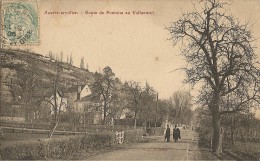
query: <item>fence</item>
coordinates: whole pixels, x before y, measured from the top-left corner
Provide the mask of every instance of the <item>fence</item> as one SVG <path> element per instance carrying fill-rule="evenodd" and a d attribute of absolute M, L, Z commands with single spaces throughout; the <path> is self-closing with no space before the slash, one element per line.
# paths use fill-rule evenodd
<path fill-rule="evenodd" d="M 260 129 L 256 128 L 248 127 L 238 127 L 233 131 L 233 135 L 232 136 L 231 128 L 229 127 L 222 127 L 221 136 L 222 136 L 221 138 L 223 142 L 223 148 L 229 148 L 232 144 L 232 140 L 245 143 L 246 142 L 251 142 L 258 143 L 260 142 L 260 138 L 259 135 Z M 196 129 L 203 135 L 204 142 L 205 140 L 211 147 L 212 145 L 213 131 L 212 127 L 201 127 L 199 128 Z M 233 137 L 233 140 L 232 138 Z"/>
<path fill-rule="evenodd" d="M 46 134 L 50 132 L 50 130 L 40 129 L 31 129 L 25 128 L 9 127 L 5 127 L 1 126 L 0 128 L 1 136 L 4 136 L 6 132 L 7 133 L 27 133 L 42 134 Z M 65 135 L 72 134 L 76 135 L 74 134 L 86 134 L 86 132 L 69 131 L 65 131 L 55 130 L 54 134 Z"/>
<path fill-rule="evenodd" d="M 67 135 L 86 134 L 103 133 L 110 132 L 114 133 L 115 136 L 116 134 L 116 143 L 118 144 L 122 144 L 125 140 L 126 131 L 128 136 L 126 141 L 131 140 L 131 141 L 136 139 L 136 138 L 140 137 L 145 133 L 143 128 L 133 129 L 128 129 L 123 126 L 123 127 L 119 126 L 119 127 L 106 126 L 102 125 L 97 125 L 89 127 L 85 127 L 85 131 L 83 127 L 78 127 L 73 129 L 63 124 L 59 124 L 55 131 L 54 130 L 54 135 Z M 0 126 L 1 136 L 2 137 L 8 133 L 21 133 L 42 134 L 48 134 L 50 131 L 50 125 L 45 124 L 31 124 L 11 123 L 4 123 L 0 122 Z"/>
<path fill-rule="evenodd" d="M 116 143 L 118 144 L 122 144 L 124 141 L 124 131 L 120 132 L 117 132 L 116 130 Z"/>
<path fill-rule="evenodd" d="M 79 124 L 80 125 L 75 125 L 68 123 L 59 123 L 56 130 L 61 131 L 72 131 L 76 132 L 76 131 L 80 132 L 89 133 L 110 132 L 121 131 L 127 129 L 132 129 L 132 127 L 123 126 L 119 125 L 114 126 L 102 125 L 84 125 L 86 126 Z M 48 130 L 52 127 L 51 126 L 50 124 L 40 124 L 22 123 L 18 123 L 2 122 L 1 120 L 0 125 L 0 126 L 5 127 L 20 128 L 35 129 Z"/>

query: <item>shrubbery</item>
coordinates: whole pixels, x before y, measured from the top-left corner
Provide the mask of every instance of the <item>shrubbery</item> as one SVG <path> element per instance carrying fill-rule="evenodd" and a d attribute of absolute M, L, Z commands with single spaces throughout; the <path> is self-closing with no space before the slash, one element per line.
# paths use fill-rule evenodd
<path fill-rule="evenodd" d="M 154 135 L 159 136 L 160 135 L 164 135 L 165 129 L 164 127 L 155 127 L 157 128 L 152 128 L 154 132 Z"/>
<path fill-rule="evenodd" d="M 0 147 L 0 160 L 35 160 L 58 159 L 70 159 L 78 153 L 84 151 L 91 149 L 98 149 L 103 147 L 110 146 L 116 143 L 116 137 L 115 133 L 102 133 L 98 134 L 91 134 L 74 136 L 66 138 L 41 139 L 39 140 L 31 140 L 25 143 L 25 142 L 18 143 L 14 145 L 9 145 Z M 142 139 L 142 135 L 146 132 L 142 129 L 137 129 L 133 130 L 124 130 L 124 142 L 141 142 L 143 138 Z"/>
<path fill-rule="evenodd" d="M 107 146 L 111 146 L 115 141 L 115 137 L 114 133 L 108 133 L 104 134 L 92 134 L 81 136 L 74 136 L 69 138 L 55 139 L 46 139 L 38 141 L 29 141 L 26 143 L 22 143 L 17 145 L 2 147 L 0 149 L 0 160 L 19 160 L 23 159 L 28 160 L 35 159 L 39 160 L 48 159 L 67 159 L 72 156 L 81 151 L 84 150 L 99 148 Z"/>
<path fill-rule="evenodd" d="M 138 142 L 142 140 L 143 133 L 144 134 L 145 134 L 145 130 L 143 129 L 134 129 L 132 130 L 125 130 L 124 133 L 124 142 Z"/>

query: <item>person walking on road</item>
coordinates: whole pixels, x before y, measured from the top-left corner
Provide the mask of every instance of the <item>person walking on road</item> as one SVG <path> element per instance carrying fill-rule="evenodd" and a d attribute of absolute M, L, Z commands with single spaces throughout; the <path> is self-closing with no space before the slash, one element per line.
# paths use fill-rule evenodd
<path fill-rule="evenodd" d="M 175 141 L 176 142 L 179 140 L 177 139 L 181 139 L 179 127 L 178 129 L 176 124 L 175 127 L 173 130 L 173 138 Z"/>
<path fill-rule="evenodd" d="M 165 140 L 167 140 L 167 142 L 170 142 L 170 129 L 168 124 L 167 127 L 165 134 Z"/>

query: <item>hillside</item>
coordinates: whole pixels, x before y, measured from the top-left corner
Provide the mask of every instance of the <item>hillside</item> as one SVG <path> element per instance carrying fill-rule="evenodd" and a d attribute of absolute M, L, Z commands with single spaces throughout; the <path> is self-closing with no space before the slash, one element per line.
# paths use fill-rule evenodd
<path fill-rule="evenodd" d="M 7 50 L 1 49 L 0 73 L 1 91 L 0 95 L 1 99 L 1 105 L 8 103 L 13 103 L 17 102 L 17 97 L 21 97 L 22 94 L 26 91 L 33 91 L 35 95 L 38 89 L 41 93 L 44 89 L 51 87 L 52 83 L 56 75 L 59 68 L 59 89 L 65 91 L 69 86 L 77 84 L 89 84 L 93 83 L 94 79 L 94 73 L 90 72 L 85 69 L 81 69 L 67 63 L 50 60 L 50 58 L 39 54 L 23 51 L 11 50 Z"/>

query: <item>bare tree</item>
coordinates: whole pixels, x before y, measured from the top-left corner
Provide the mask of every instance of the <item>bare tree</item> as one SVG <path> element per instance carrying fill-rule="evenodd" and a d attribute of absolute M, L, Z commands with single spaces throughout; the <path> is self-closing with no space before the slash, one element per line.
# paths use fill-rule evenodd
<path fill-rule="evenodd" d="M 72 52 L 70 55 L 69 64 L 72 65 L 73 65 L 73 63 Z"/>
<path fill-rule="evenodd" d="M 24 65 L 18 68 L 17 71 L 17 82 L 16 82 L 19 88 L 14 89 L 14 91 L 18 92 L 21 100 L 20 100 L 24 106 L 24 107 L 26 114 L 27 117 L 26 118 L 27 121 L 31 120 L 30 114 L 33 110 L 35 113 L 38 109 L 39 111 L 41 101 L 43 101 L 43 98 L 41 97 L 37 97 L 38 92 L 42 85 L 42 77 L 44 74 L 45 73 L 39 70 L 38 70 L 37 66 L 33 60 L 28 60 L 28 65 Z"/>
<path fill-rule="evenodd" d="M 49 58 L 52 60 L 54 60 L 54 56 L 52 52 L 53 51 L 49 51 Z"/>
<path fill-rule="evenodd" d="M 59 62 L 60 61 L 60 57 L 59 54 L 56 53 L 55 56 L 55 61 Z"/>
<path fill-rule="evenodd" d="M 113 113 L 113 105 L 115 108 L 115 103 L 114 105 L 115 99 L 116 101 L 118 97 L 117 92 L 117 85 L 116 87 L 117 79 L 115 78 L 115 74 L 111 71 L 113 70 L 108 66 L 103 69 L 103 74 L 95 73 L 95 81 L 92 88 L 93 92 L 93 97 L 94 99 L 102 104 L 103 120 L 103 124 L 104 124 L 108 123 L 106 119 L 109 114 Z"/>
<path fill-rule="evenodd" d="M 146 84 L 143 90 L 143 96 L 141 102 L 141 117 L 146 125 L 148 121 L 148 126 L 150 127 L 151 122 L 156 115 L 156 95 L 157 97 L 156 92 L 146 81 Z"/>
<path fill-rule="evenodd" d="M 57 61 L 55 64 L 55 71 L 56 73 L 52 75 L 51 82 L 52 84 L 49 91 L 50 92 L 46 92 L 43 97 L 44 97 L 44 100 L 49 103 L 50 106 L 51 104 L 51 112 L 52 118 L 51 123 L 52 125 L 49 134 L 49 138 L 51 139 L 53 134 L 55 131 L 57 127 L 60 120 L 60 115 L 62 111 L 62 107 L 64 107 L 64 99 L 62 94 L 61 91 L 58 90 L 60 85 L 61 85 L 60 81 L 60 76 L 63 69 L 62 66 L 61 67 Z"/>
<path fill-rule="evenodd" d="M 174 104 L 175 109 L 176 111 L 175 116 L 175 120 L 179 122 L 180 123 L 190 123 L 191 119 L 192 119 L 191 102 L 191 96 L 188 92 L 182 91 L 175 91 L 171 98 Z"/>
<path fill-rule="evenodd" d="M 80 68 L 83 69 L 85 68 L 84 61 L 84 57 L 81 57 Z"/>
<path fill-rule="evenodd" d="M 67 59 L 66 63 L 69 64 L 69 56 L 67 54 Z"/>
<path fill-rule="evenodd" d="M 158 102 L 157 117 L 157 122 L 161 123 L 165 121 L 168 117 L 169 119 L 170 113 L 171 113 L 173 109 L 172 107 L 173 107 L 171 103 L 168 99 L 162 99 L 164 100 L 159 99 Z"/>
<path fill-rule="evenodd" d="M 60 55 L 60 62 L 63 62 L 63 52 L 61 52 Z"/>
<path fill-rule="evenodd" d="M 129 102 L 130 107 L 134 112 L 134 128 L 136 128 L 137 118 L 137 114 L 140 110 L 141 107 L 140 106 L 141 101 L 143 92 L 141 87 L 140 86 L 138 82 L 131 81 L 124 83 L 124 87 L 125 91 L 130 95 L 127 96 L 129 96 L 128 100 L 129 98 L 128 104 Z"/>
<path fill-rule="evenodd" d="M 230 93 L 221 99 L 220 106 L 221 111 L 220 114 L 224 116 L 220 119 L 227 125 L 230 126 L 231 130 L 231 141 L 233 146 L 234 144 L 234 132 L 239 125 L 238 124 L 241 120 L 242 116 L 248 116 L 252 115 L 251 111 L 250 110 L 251 107 L 256 107 L 260 104 L 257 98 L 259 96 L 254 96 L 256 93 L 256 89 L 250 90 L 246 89 L 248 90 L 236 90 L 236 92 Z M 250 124 L 250 120 L 247 120 L 247 124 Z M 248 128 L 250 127 L 248 126 L 244 126 Z M 243 94 L 240 93 L 244 92 L 243 93 Z"/>
<path fill-rule="evenodd" d="M 181 54 L 185 57 L 188 63 L 187 68 L 183 69 L 187 72 L 187 78 L 186 82 L 194 85 L 200 83 L 202 84 L 202 88 L 199 100 L 202 104 L 207 105 L 211 113 L 214 134 L 213 135 L 213 144 L 212 149 L 217 154 L 221 152 L 221 133 L 220 135 L 221 127 L 220 120 L 221 114 L 238 111 L 225 108 L 226 107 L 221 108 L 220 105 L 222 98 L 232 93 L 240 94 L 243 98 L 247 98 L 243 102 L 251 101 L 257 99 L 257 94 L 259 91 L 259 69 L 256 68 L 256 56 L 250 42 L 254 41 L 249 23 L 243 25 L 231 16 L 226 14 L 224 7 L 227 3 L 221 3 L 217 0 L 202 0 L 203 6 L 202 10 L 197 10 L 195 6 L 193 12 L 182 14 L 179 20 L 171 24 L 171 25 L 168 29 L 172 36 L 171 38 L 174 43 L 181 41 L 182 43 L 182 50 Z M 248 99 L 241 90 L 246 90 L 250 96 Z"/>

